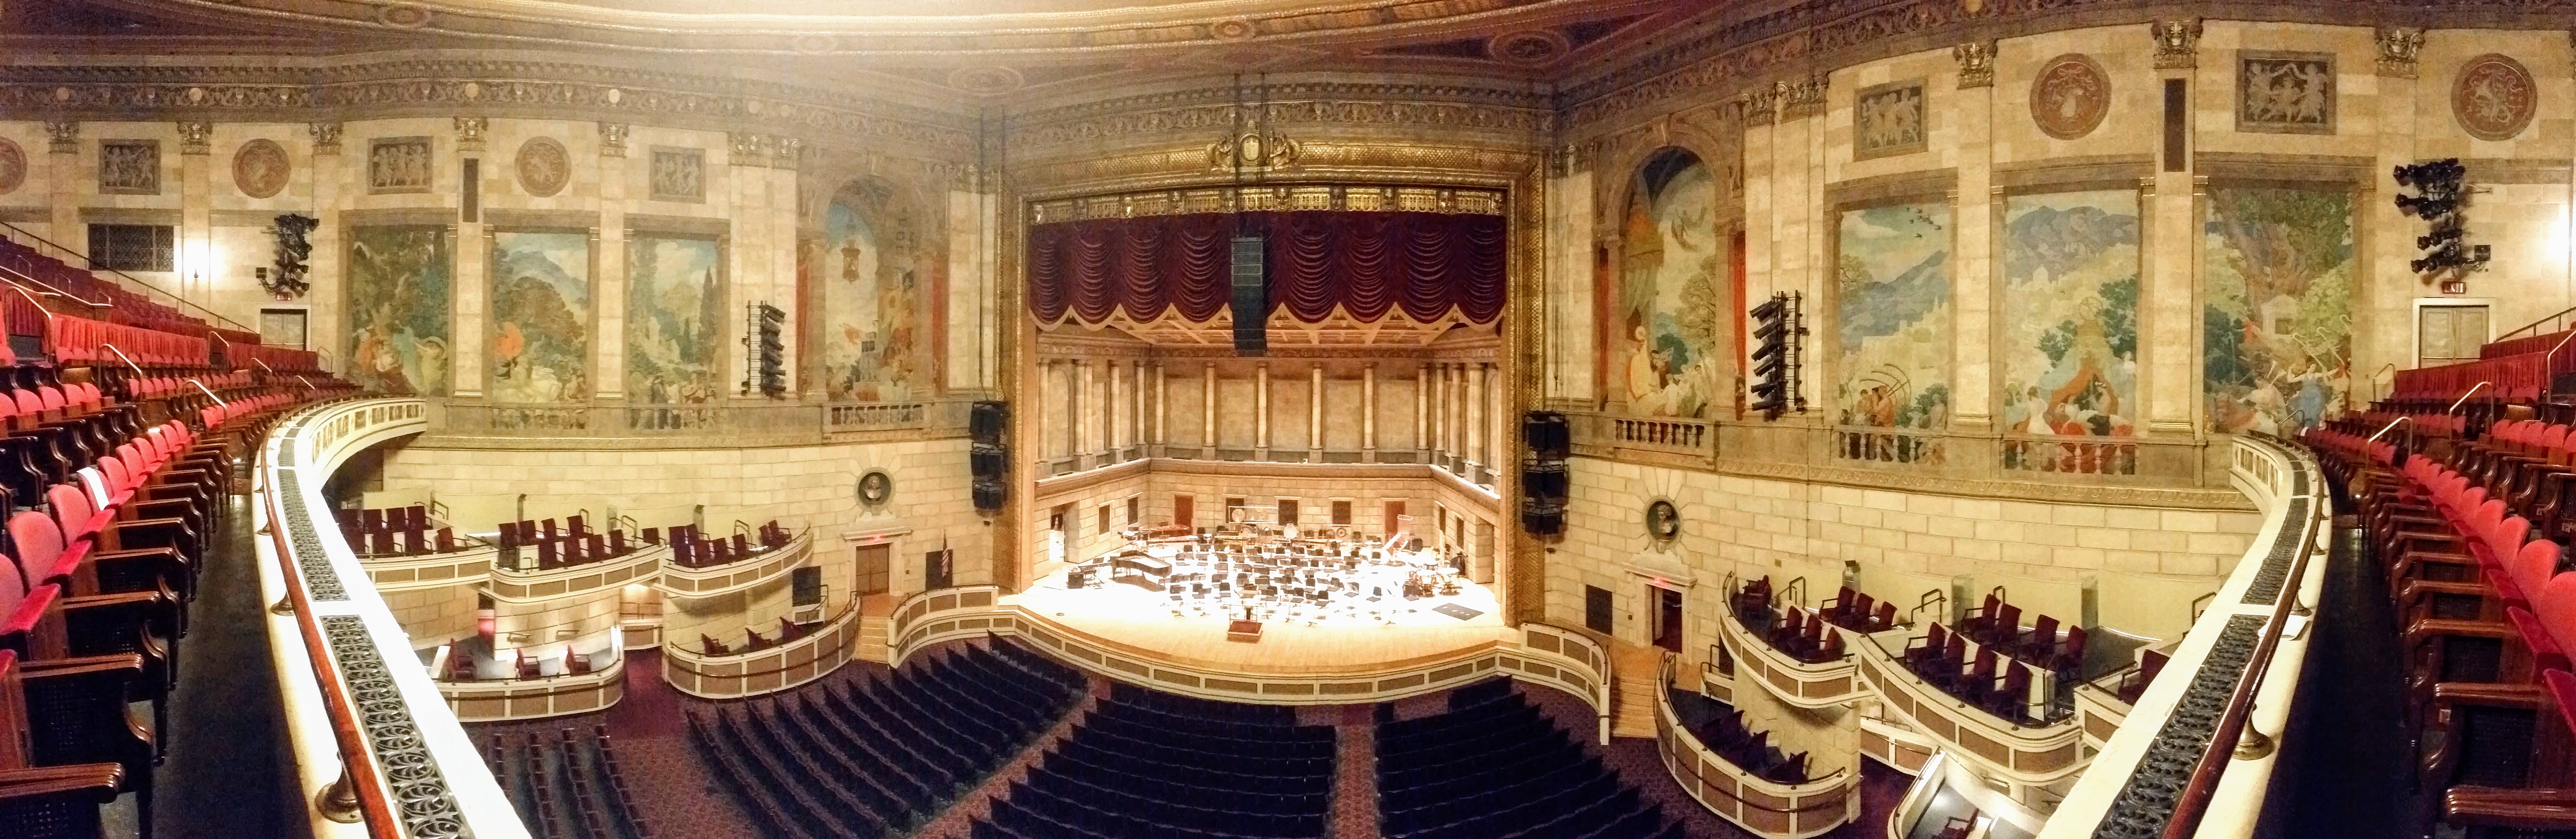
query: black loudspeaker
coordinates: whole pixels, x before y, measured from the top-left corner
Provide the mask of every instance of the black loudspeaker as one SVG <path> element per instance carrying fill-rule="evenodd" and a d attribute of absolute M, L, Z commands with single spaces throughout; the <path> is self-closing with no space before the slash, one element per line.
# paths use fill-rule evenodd
<path fill-rule="evenodd" d="M 1531 534 L 1541 536 L 1552 536 L 1562 533 L 1564 521 L 1564 508 L 1560 506 L 1547 506 L 1536 504 L 1534 499 L 1525 499 L 1521 515 L 1524 529 Z"/>
<path fill-rule="evenodd" d="M 1000 480 L 1007 476 L 1008 464 L 1007 449 L 1000 444 L 977 442 L 970 445 L 971 474 L 973 478 Z"/>
<path fill-rule="evenodd" d="M 1232 238 L 1232 309 L 1235 349 L 1239 356 L 1257 356 L 1266 354 L 1266 316 L 1265 243 L 1263 238 L 1254 236 Z"/>
<path fill-rule="evenodd" d="M 999 511 L 1004 505 L 1007 498 L 1006 486 L 1000 478 L 977 478 L 973 480 L 971 492 L 976 509 L 985 512 Z"/>
<path fill-rule="evenodd" d="M 1560 507 L 1564 505 L 1569 494 L 1570 482 L 1568 468 L 1563 461 L 1535 461 L 1523 464 L 1522 475 L 1523 494 L 1531 503 Z"/>
<path fill-rule="evenodd" d="M 1567 417 L 1562 413 L 1553 411 L 1529 411 L 1524 416 L 1524 435 L 1532 456 L 1541 460 L 1562 460 L 1570 456 L 1570 434 Z"/>
<path fill-rule="evenodd" d="M 972 403 L 970 415 L 970 433 L 972 443 L 1000 445 L 1008 418 L 1008 404 L 1000 401 L 977 401 Z"/>

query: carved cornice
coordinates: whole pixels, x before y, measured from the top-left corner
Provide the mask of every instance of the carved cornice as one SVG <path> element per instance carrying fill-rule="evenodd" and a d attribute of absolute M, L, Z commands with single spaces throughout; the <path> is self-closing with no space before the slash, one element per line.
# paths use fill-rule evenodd
<path fill-rule="evenodd" d="M 0 112 L 108 119 L 216 117 L 222 121 L 309 120 L 318 114 L 341 120 L 386 116 L 448 116 L 465 107 L 482 115 L 593 119 L 723 131 L 766 130 L 836 138 L 845 143 L 900 147 L 942 157 L 965 156 L 974 150 L 974 130 L 966 117 L 818 88 L 741 79 L 546 61 L 427 58 L 335 64 L 315 67 L 19 65 L 0 68 Z"/>
<path fill-rule="evenodd" d="M 1822 115 L 1826 107 L 1829 79 L 1827 75 L 1819 73 L 1794 81 L 1780 82 L 1776 88 L 1781 97 L 1781 118 L 1785 120 Z"/>
<path fill-rule="evenodd" d="M 2197 66 L 2197 43 L 2203 28 L 2202 21 L 2195 19 L 2153 21 L 2149 27 L 2155 50 L 2154 66 L 2158 69 L 2191 69 Z"/>
<path fill-rule="evenodd" d="M 1297 175 L 1301 183 L 1450 185 L 1504 187 L 1544 166 L 1546 152 L 1540 148 L 1505 148 L 1425 143 L 1316 140 L 1302 142 Z M 1021 164 L 1004 173 L 1011 189 L 1034 201 L 1107 192 L 1186 188 L 1225 185 L 1228 173 L 1209 172 L 1204 143 L 1117 154 L 1099 154 L 1038 164 Z"/>
<path fill-rule="evenodd" d="M 1953 47 L 1953 56 L 1959 66 L 1957 88 L 1991 87 L 1994 82 L 1994 70 L 1993 65 L 1995 46 L 1992 41 L 1971 41 Z"/>
<path fill-rule="evenodd" d="M 342 124 L 338 122 L 313 122 L 308 125 L 308 132 L 313 142 L 313 153 L 317 155 L 335 155 L 340 153 L 341 147 Z"/>
<path fill-rule="evenodd" d="M 181 140 L 181 154 L 186 155 L 207 155 L 211 153 L 210 138 L 212 127 L 210 122 L 199 120 L 183 120 L 176 123 Z"/>
<path fill-rule="evenodd" d="M 602 157 L 619 158 L 625 157 L 627 152 L 627 139 L 631 127 L 623 123 L 600 122 L 598 126 L 600 138 L 599 150 Z"/>
<path fill-rule="evenodd" d="M 72 120 L 45 120 L 44 128 L 49 138 L 49 151 L 58 154 L 77 154 L 80 131 L 80 123 Z"/>
<path fill-rule="evenodd" d="M 2417 79 L 2418 56 L 2424 40 L 2424 29 L 2408 27 L 2382 26 L 2373 33 L 2377 51 L 2376 69 L 2377 75 L 2405 79 Z"/>
<path fill-rule="evenodd" d="M 1283 126 L 1339 124 L 1370 128 L 1424 128 L 1543 138 L 1555 127 L 1548 97 L 1527 91 L 1458 85 L 1310 82 L 1269 85 L 1261 95 L 1269 100 L 1266 105 L 1242 105 L 1234 88 L 1204 88 L 1103 100 L 1030 112 L 1012 118 L 1008 143 L 1014 156 L 1029 155 L 1073 143 L 1087 149 L 1126 138 L 1181 133 L 1220 136 L 1253 125 Z"/>
<path fill-rule="evenodd" d="M 459 151 L 475 152 L 484 151 L 486 142 L 485 137 L 489 123 L 488 117 L 455 117 L 453 123 L 457 138 L 457 147 Z"/>

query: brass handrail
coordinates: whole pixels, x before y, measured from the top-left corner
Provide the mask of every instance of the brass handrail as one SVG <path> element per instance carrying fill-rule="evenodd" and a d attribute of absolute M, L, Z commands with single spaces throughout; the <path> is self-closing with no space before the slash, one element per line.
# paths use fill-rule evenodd
<path fill-rule="evenodd" d="M 2367 438 L 2365 442 L 2376 442 L 2383 435 L 2401 423 L 2407 424 L 2411 429 L 2412 415 L 2401 415 L 2391 421 L 2381 429 Z"/>
<path fill-rule="evenodd" d="M 2455 412 L 2474 394 L 2493 382 L 2482 380 L 2474 385 L 2449 407 L 2444 411 L 2445 415 Z"/>
<path fill-rule="evenodd" d="M 2504 341 L 2536 327 L 2543 323 L 2553 322 L 2572 313 L 2576 313 L 2576 307 L 2569 307 L 2544 317 L 2497 337 L 2489 343 Z"/>

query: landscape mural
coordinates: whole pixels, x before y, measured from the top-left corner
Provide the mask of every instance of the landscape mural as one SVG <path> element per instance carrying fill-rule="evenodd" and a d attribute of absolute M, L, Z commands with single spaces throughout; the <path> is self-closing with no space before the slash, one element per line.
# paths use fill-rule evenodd
<path fill-rule="evenodd" d="M 589 236 L 580 232 L 503 231 L 494 233 L 488 270 L 491 281 L 490 401 L 503 404 L 542 404 L 578 401 L 588 397 L 591 307 Z"/>
<path fill-rule="evenodd" d="M 1733 363 L 1721 346 L 1719 330 L 1729 324 L 1719 313 L 1726 305 L 1718 297 L 1721 256 L 1715 225 L 1716 183 L 1709 168 L 1689 152 L 1667 148 L 1639 169 L 1631 192 L 1623 232 L 1617 310 L 1620 326 L 1615 338 L 1625 405 L 1632 415 L 1706 417 L 1711 402 L 1724 402 L 1729 393 L 1721 373 Z"/>
<path fill-rule="evenodd" d="M 1950 291 L 1951 213 L 1946 203 L 1909 203 L 1842 211 L 1838 223 L 1835 322 L 1838 424 L 1874 428 L 1933 429 L 1946 427 L 1950 405 L 1948 380 L 1952 322 Z M 1843 439 L 1843 456 L 1885 460 L 1938 460 L 1941 448 L 1890 435 L 1850 434 Z"/>
<path fill-rule="evenodd" d="M 2004 451 L 2005 467 L 2047 471 L 2133 473 L 2134 450 L 2102 443 L 2134 437 L 2138 370 L 2139 206 L 2134 189 L 2010 196 L 2006 202 L 2002 240 L 2004 317 L 2000 318 L 2005 430 L 2012 434 L 2075 438 L 2058 444 L 2008 443 Z"/>
<path fill-rule="evenodd" d="M 912 398 L 916 390 L 928 387 L 919 349 L 922 338 L 921 279 L 909 253 L 888 246 L 887 231 L 877 231 L 853 204 L 854 196 L 837 197 L 828 209 L 822 251 L 823 327 L 817 340 L 828 397 L 836 401 L 899 401 Z"/>
<path fill-rule="evenodd" d="M 639 235 L 629 239 L 627 309 L 625 319 L 625 387 L 629 400 L 649 404 L 690 404 L 707 402 L 719 397 L 722 387 L 717 371 L 722 352 L 725 301 L 719 286 L 717 242 L 712 239 Z"/>
<path fill-rule="evenodd" d="M 444 395 L 449 391 L 452 261 L 452 242 L 445 226 L 352 227 L 346 273 L 348 310 L 351 318 L 348 379 L 376 393 L 407 395 Z"/>
<path fill-rule="evenodd" d="M 2251 431 L 2279 434 L 2314 425 L 2345 410 L 2351 383 L 2351 330 L 2356 249 L 2353 228 L 2354 195 L 2337 190 L 2226 186 L 2209 190 L 2204 228 L 2204 391 L 2212 430 L 2224 433 Z"/>

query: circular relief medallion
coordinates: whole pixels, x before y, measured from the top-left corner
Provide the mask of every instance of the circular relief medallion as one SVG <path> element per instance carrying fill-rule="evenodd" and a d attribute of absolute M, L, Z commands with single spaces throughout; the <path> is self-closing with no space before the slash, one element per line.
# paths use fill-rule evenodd
<path fill-rule="evenodd" d="M 2536 110 L 2536 84 L 2528 70 L 2513 58 L 2499 54 L 2487 54 L 2469 60 L 2458 73 L 2452 91 L 2452 102 L 2455 118 L 2467 132 L 2478 139 L 2494 141 L 2512 139 L 2527 127 Z"/>
<path fill-rule="evenodd" d="M 236 186 L 245 195 L 252 198 L 269 198 L 280 192 L 286 184 L 291 170 L 291 165 L 285 150 L 277 143 L 264 137 L 245 142 L 237 151 L 232 166 Z"/>
<path fill-rule="evenodd" d="M 1547 64 L 1565 55 L 1571 48 L 1570 42 L 1562 35 L 1544 30 L 1533 30 L 1508 33 L 1495 37 L 1488 46 L 1489 54 L 1502 61 L 1527 66 Z"/>
<path fill-rule="evenodd" d="M 893 488 L 890 474 L 880 469 L 868 471 L 860 478 L 856 490 L 858 500 L 863 504 L 870 507 L 880 506 L 890 500 Z"/>
<path fill-rule="evenodd" d="M 27 171 L 27 162 L 22 149 L 12 141 L 0 138 L 0 194 L 6 194 L 14 191 L 23 184 Z"/>
<path fill-rule="evenodd" d="M 2110 85 L 2106 72 L 2089 57 L 2078 54 L 2066 54 L 2045 62 L 2034 79 L 2030 99 L 2032 118 L 2043 132 L 2056 139 L 2069 140 L 2084 137 L 2097 128 L 2106 116 L 2110 99 Z"/>
<path fill-rule="evenodd" d="M 1678 537 L 1681 527 L 1677 507 L 1668 499 L 1656 499 L 1647 506 L 1645 513 L 1645 523 L 1649 536 L 1658 542 L 1669 542 Z"/>
<path fill-rule="evenodd" d="M 550 197 L 559 192 L 569 180 L 570 168 L 570 157 L 564 146 L 552 138 L 538 137 L 524 142 L 516 154 L 515 165 L 522 188 L 532 197 Z"/>

